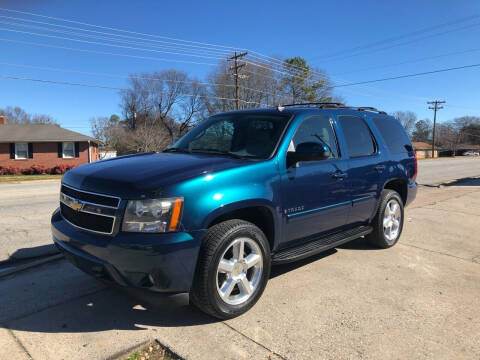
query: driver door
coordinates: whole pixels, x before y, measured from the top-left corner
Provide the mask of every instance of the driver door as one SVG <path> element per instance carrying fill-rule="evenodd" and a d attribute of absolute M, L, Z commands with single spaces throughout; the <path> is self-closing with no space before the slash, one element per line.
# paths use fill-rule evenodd
<path fill-rule="evenodd" d="M 284 234 L 282 247 L 291 246 L 307 237 L 318 235 L 336 230 L 345 225 L 351 207 L 350 194 L 346 181 L 347 171 L 347 161 L 342 159 L 336 138 L 333 121 L 326 114 L 307 117 L 301 122 L 292 139 L 289 146 L 289 151 L 294 151 L 297 146 L 302 143 L 310 143 L 314 142 L 329 148 L 330 152 L 329 158 L 323 160 L 299 162 L 286 167 L 285 171 L 281 176 L 282 198 L 282 206 L 284 222 Z"/>

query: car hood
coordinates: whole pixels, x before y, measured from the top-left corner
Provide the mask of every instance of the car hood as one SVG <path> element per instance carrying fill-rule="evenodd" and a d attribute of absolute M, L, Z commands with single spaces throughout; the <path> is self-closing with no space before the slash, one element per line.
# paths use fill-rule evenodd
<path fill-rule="evenodd" d="M 62 183 L 78 189 L 128 198 L 154 197 L 160 195 L 164 187 L 176 183 L 206 174 L 236 167 L 251 163 L 249 160 L 229 158 L 228 157 L 197 154 L 160 153 L 140 153 L 142 154 L 129 155 L 96 162 L 80 166 L 67 172 L 62 179 Z"/>

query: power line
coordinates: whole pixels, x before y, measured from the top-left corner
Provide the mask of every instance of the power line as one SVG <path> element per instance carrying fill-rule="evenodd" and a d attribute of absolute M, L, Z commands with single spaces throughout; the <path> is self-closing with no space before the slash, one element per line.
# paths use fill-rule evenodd
<path fill-rule="evenodd" d="M 203 85 L 216 86 L 235 87 L 235 85 L 229 84 L 220 83 L 208 82 L 193 80 L 182 80 L 164 79 L 152 77 L 139 76 L 135 75 L 119 75 L 107 73 L 97 72 L 90 72 L 77 70 L 38 66 L 33 65 L 10 63 L 4 62 L 0 62 L 0 65 L 28 68 L 42 70 L 58 72 L 83 74 L 85 75 L 102 76 L 116 78 L 129 79 L 133 78 L 143 80 L 162 81 L 176 83 L 187 83 Z M 239 84 L 239 88 L 268 95 L 275 96 L 275 94 L 260 90 L 240 85 Z"/>
<path fill-rule="evenodd" d="M 8 16 L 0 15 L 0 18 L 5 18 L 17 20 L 50 26 L 63 28 L 67 29 L 99 34 L 122 38 L 137 40 L 141 40 L 143 41 L 164 44 L 163 46 L 175 46 L 180 48 L 195 49 L 199 51 L 212 51 L 219 52 L 223 54 L 230 52 L 230 49 L 217 49 L 210 47 L 187 44 L 176 42 L 162 40 L 141 38 L 137 36 L 131 36 L 99 31 L 57 24 L 33 20 Z M 28 27 L 32 27 L 32 25 L 28 25 L 22 24 L 22 26 Z M 48 30 L 53 31 L 59 32 L 59 30 L 53 29 Z M 129 41 L 122 39 L 118 39 L 118 41 L 122 40 Z M 84 36 L 87 34 L 83 34 Z"/>
<path fill-rule="evenodd" d="M 231 46 L 226 46 L 195 41 L 187 40 L 182 39 L 150 34 L 145 33 L 126 30 L 117 28 L 98 25 L 77 21 L 60 18 L 49 16 L 28 12 L 4 8 L 0 7 L 0 11 L 1 10 L 9 12 L 20 13 L 20 14 L 38 17 L 59 21 L 80 25 L 109 30 L 125 33 L 146 36 L 150 37 L 176 41 L 193 44 L 202 45 L 221 48 L 232 50 L 239 50 L 239 49 Z M 241 50 L 248 50 L 246 49 L 240 49 Z"/>
<path fill-rule="evenodd" d="M 184 60 L 165 58 L 161 58 L 145 56 L 133 55 L 129 54 L 113 53 L 109 52 L 92 50 L 88 49 L 81 49 L 63 46 L 40 43 L 31 42 L 1 38 L 0 37 L 0 41 L 19 43 L 29 45 L 41 46 L 45 47 L 61 49 L 81 52 L 92 53 L 103 55 L 115 56 L 149 60 L 162 61 L 182 63 L 201 65 L 217 66 L 217 64 L 213 63 L 199 62 Z"/>
<path fill-rule="evenodd" d="M 132 32 L 116 28 L 111 28 L 90 24 L 73 21 L 65 19 L 56 18 L 30 13 L 0 8 L 2 10 L 16 12 L 47 18 L 55 19 L 59 21 L 71 22 L 100 28 L 111 29 L 115 31 L 118 31 L 137 34 L 142 34 L 146 36 L 157 37 L 171 39 L 171 38 L 164 37 L 157 35 L 147 34 Z M 23 21 L 46 24 L 46 25 L 55 26 L 88 32 L 92 32 L 109 35 L 109 36 L 126 37 L 138 40 L 138 37 L 134 37 L 125 35 L 115 34 L 74 27 L 65 26 L 65 25 L 54 24 L 27 19 L 4 16 L 0 16 L 6 18 L 11 18 Z M 217 48 L 230 48 L 221 45 L 204 43 L 194 42 L 188 40 L 178 39 L 172 39 L 175 40 L 187 43 L 195 43 L 204 44 L 204 46 L 200 46 L 188 44 L 183 45 L 176 43 L 170 43 L 186 47 L 191 46 L 205 49 L 202 51 L 228 51 L 221 49 L 214 49 Z M 278 65 L 284 65 L 283 61 L 269 56 L 256 51 L 251 52 L 261 56 L 250 56 L 261 61 L 266 61 L 262 58 L 268 58 L 270 63 Z M 324 77 L 324 75 L 312 69 L 295 65 L 289 65 L 289 69 L 293 68 L 301 70 L 309 70 L 313 75 Z M 154 41 L 158 42 L 162 40 L 156 40 L 141 38 L 140 39 L 144 41 Z M 207 50 L 206 46 L 210 46 L 211 50 Z M 87 36 L 85 35 L 75 34 L 78 36 Z M 49 29 L 46 31 L 54 31 L 56 30 Z M 27 25 L 17 25 L 16 26 L 29 26 Z M 252 64 L 257 65 L 257 63 L 251 62 Z"/>
<path fill-rule="evenodd" d="M 85 40 L 53 35 L 44 34 L 26 31 L 10 29 L 6 28 L 0 28 L 0 31 L 6 31 L 30 35 L 45 37 L 71 41 L 89 44 L 94 45 L 112 47 L 121 48 L 130 50 L 134 50 L 152 52 L 186 56 L 202 58 L 209 59 L 221 59 L 221 57 L 181 53 L 169 51 L 143 48 L 128 46 L 124 45 L 112 44 L 94 41 Z"/>
<path fill-rule="evenodd" d="M 476 14 L 465 18 L 458 19 L 454 21 L 444 23 L 430 27 L 425 28 L 413 31 L 405 34 L 383 39 L 375 42 L 369 43 L 363 45 L 359 45 L 349 49 L 339 51 L 335 53 L 324 55 L 320 55 L 310 59 L 310 60 L 314 60 L 320 58 L 329 58 L 336 57 L 340 55 L 358 50 L 363 50 L 372 48 L 382 44 L 389 43 L 400 40 L 420 34 L 441 28 L 446 27 L 460 23 L 467 22 L 480 17 L 480 15 Z"/>
<path fill-rule="evenodd" d="M 434 56 L 431 56 L 414 59 L 396 63 L 391 63 L 384 65 L 377 66 L 359 69 L 339 74 L 335 74 L 332 76 L 344 75 L 366 71 L 373 70 L 401 65 L 412 63 L 420 62 L 422 61 L 440 58 L 449 56 L 463 54 L 467 53 L 480 51 L 480 48 L 472 49 L 461 51 L 446 53 Z"/>
<path fill-rule="evenodd" d="M 82 83 L 71 82 L 59 81 L 44 79 L 33 78 L 13 76 L 4 75 L 0 75 L 0 79 L 5 79 L 36 82 L 52 84 L 81 87 L 94 88 L 106 89 L 110 90 L 127 91 L 131 89 L 103 85 Z M 204 95 L 184 94 L 177 94 L 180 96 L 190 97 L 209 98 L 232 101 L 236 101 L 236 99 L 226 98 L 227 97 L 208 96 Z M 249 104 L 266 105 L 261 103 L 250 101 L 240 100 L 241 102 Z"/>
<path fill-rule="evenodd" d="M 476 64 L 455 67 L 423 72 L 411 74 L 396 76 L 378 79 L 365 81 L 342 84 L 330 86 L 329 88 L 335 88 L 349 86 L 366 84 L 385 81 L 398 79 L 426 75 L 430 74 L 450 71 L 469 68 L 478 67 L 480 66 L 480 63 Z"/>

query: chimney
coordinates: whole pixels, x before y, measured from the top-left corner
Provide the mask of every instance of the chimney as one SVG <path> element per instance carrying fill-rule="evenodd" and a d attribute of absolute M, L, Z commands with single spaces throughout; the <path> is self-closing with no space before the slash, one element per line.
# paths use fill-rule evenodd
<path fill-rule="evenodd" d="M 0 116 L 0 125 L 4 125 L 8 124 L 8 121 L 6 117 L 4 116 Z"/>

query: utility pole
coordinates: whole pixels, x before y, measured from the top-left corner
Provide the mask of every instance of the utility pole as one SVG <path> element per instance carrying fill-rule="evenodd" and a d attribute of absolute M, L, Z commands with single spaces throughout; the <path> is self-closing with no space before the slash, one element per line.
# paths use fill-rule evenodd
<path fill-rule="evenodd" d="M 247 55 L 248 51 L 241 53 L 237 53 L 235 50 L 234 56 L 230 57 L 227 58 L 227 61 L 234 61 L 234 65 L 230 67 L 230 70 L 233 70 L 233 74 L 235 82 L 235 93 L 236 105 L 236 109 L 239 110 L 239 104 L 240 102 L 239 93 L 238 78 L 243 76 L 238 73 L 238 70 L 246 65 L 245 63 L 240 64 L 238 63 L 238 59 L 243 57 Z"/>
<path fill-rule="evenodd" d="M 436 115 L 438 110 L 443 109 L 443 106 L 439 106 L 439 104 L 442 104 L 446 102 L 447 101 L 442 101 L 437 100 L 433 101 L 426 102 L 428 103 L 426 104 L 430 104 L 434 106 L 429 106 L 429 110 L 430 109 L 434 110 L 434 120 L 433 124 L 432 143 L 432 158 L 434 158 L 435 150 L 435 143 L 436 123 Z"/>

